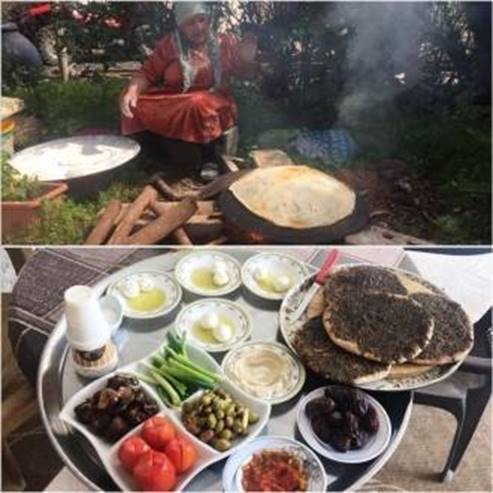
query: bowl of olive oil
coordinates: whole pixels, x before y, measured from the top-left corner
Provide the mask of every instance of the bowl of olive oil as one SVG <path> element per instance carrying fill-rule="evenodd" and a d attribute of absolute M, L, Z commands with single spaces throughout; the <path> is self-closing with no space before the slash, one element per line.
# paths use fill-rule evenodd
<path fill-rule="evenodd" d="M 118 279 L 109 286 L 107 292 L 119 298 L 123 306 L 123 313 L 127 318 L 140 319 L 147 319 L 160 317 L 169 313 L 177 307 L 181 300 L 182 296 L 182 292 L 181 288 L 172 275 L 158 272 L 149 272 L 148 271 L 129 274 Z"/>

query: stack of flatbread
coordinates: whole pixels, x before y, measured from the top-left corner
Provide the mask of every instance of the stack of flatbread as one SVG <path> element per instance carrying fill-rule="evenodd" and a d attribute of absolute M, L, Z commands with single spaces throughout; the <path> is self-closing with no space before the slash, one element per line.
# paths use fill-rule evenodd
<path fill-rule="evenodd" d="M 293 344 L 304 364 L 313 371 L 335 381 L 360 384 L 387 378 L 406 378 L 421 375 L 437 365 L 449 364 L 463 359 L 473 346 L 473 327 L 464 310 L 432 285 L 406 272 L 380 267 L 361 265 L 340 268 L 330 276 L 324 288 L 312 301 L 307 310 L 309 322 L 296 333 Z"/>

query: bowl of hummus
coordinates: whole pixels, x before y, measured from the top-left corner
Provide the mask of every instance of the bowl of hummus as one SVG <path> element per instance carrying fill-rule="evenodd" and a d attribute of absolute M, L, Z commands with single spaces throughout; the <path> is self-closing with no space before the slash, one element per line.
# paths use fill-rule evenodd
<path fill-rule="evenodd" d="M 290 400 L 302 389 L 306 376 L 304 367 L 289 349 L 282 344 L 275 342 L 256 341 L 244 343 L 227 353 L 222 362 L 222 368 L 228 378 L 241 388 L 245 392 L 255 398 L 274 404 L 278 404 Z"/>

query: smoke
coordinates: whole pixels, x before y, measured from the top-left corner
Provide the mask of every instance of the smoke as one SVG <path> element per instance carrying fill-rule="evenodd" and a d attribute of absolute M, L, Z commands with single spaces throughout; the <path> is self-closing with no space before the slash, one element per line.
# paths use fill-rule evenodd
<path fill-rule="evenodd" d="M 419 2 L 365 3 L 361 2 L 344 2 L 336 4 L 335 9 L 330 12 L 331 23 L 340 26 L 340 36 L 348 36 L 345 69 L 345 79 L 343 89 L 343 97 L 339 107 L 339 126 L 352 126 L 371 115 L 382 115 L 392 104 L 396 96 L 405 88 L 413 87 L 420 79 L 420 61 L 419 57 L 423 7 Z"/>

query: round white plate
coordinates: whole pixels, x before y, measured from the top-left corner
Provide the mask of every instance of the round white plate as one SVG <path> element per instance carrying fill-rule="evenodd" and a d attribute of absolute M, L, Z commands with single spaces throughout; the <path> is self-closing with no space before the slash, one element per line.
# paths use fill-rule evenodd
<path fill-rule="evenodd" d="M 187 333 L 187 339 L 193 344 L 210 352 L 223 352 L 228 350 L 249 338 L 251 334 L 252 324 L 250 316 L 246 309 L 237 303 L 228 300 L 220 299 L 211 298 L 196 301 L 185 307 L 179 314 L 175 322 L 175 329 L 181 333 Z M 211 312 L 215 312 L 219 317 L 224 316 L 231 320 L 233 327 L 233 335 L 230 340 L 223 343 L 219 342 L 209 344 L 200 340 L 194 336 L 192 329 L 194 325 L 200 321 L 205 314 Z"/>
<path fill-rule="evenodd" d="M 321 441 L 314 433 L 310 422 L 306 414 L 305 409 L 308 402 L 315 398 L 323 396 L 325 387 L 314 390 L 307 395 L 299 402 L 297 409 L 297 426 L 303 438 L 311 448 L 321 455 L 329 459 L 342 463 L 355 464 L 365 462 L 379 456 L 386 448 L 389 444 L 392 432 L 391 422 L 387 413 L 381 404 L 371 396 L 361 391 L 375 408 L 378 416 L 379 424 L 379 428 L 376 434 L 372 436 L 364 447 L 358 450 L 350 450 L 346 452 L 342 452 L 338 451 L 329 445 Z"/>
<path fill-rule="evenodd" d="M 113 169 L 131 160 L 140 152 L 140 145 L 134 140 L 120 136 L 108 135 L 96 135 L 94 136 L 83 136 L 58 139 L 27 148 L 16 154 L 11 158 L 10 163 L 17 171 L 32 178 L 36 177 L 41 181 L 51 181 L 72 179 L 99 173 Z"/>
<path fill-rule="evenodd" d="M 286 437 L 276 436 L 265 436 L 254 439 L 250 442 L 245 444 L 235 453 L 230 456 L 225 465 L 223 472 L 223 490 L 227 492 L 240 492 L 244 491 L 241 485 L 242 475 L 242 467 L 246 465 L 252 458 L 254 454 L 266 449 L 271 450 L 285 450 L 294 454 L 303 462 L 305 470 L 308 476 L 308 482 L 307 491 L 325 491 L 327 487 L 327 477 L 323 466 L 319 458 L 305 445 L 295 440 Z"/>
<path fill-rule="evenodd" d="M 186 255 L 177 262 L 175 269 L 175 277 L 183 288 L 192 293 L 202 296 L 223 296 L 236 290 L 241 284 L 241 267 L 238 261 L 229 255 L 216 251 L 210 251 L 194 252 Z M 192 280 L 192 276 L 195 271 L 199 269 L 207 269 L 212 270 L 216 262 L 222 262 L 226 264 L 229 280 L 228 284 L 212 289 L 204 289 L 196 285 Z"/>
<path fill-rule="evenodd" d="M 304 384 L 306 377 L 306 373 L 303 365 L 285 345 L 275 342 L 252 341 L 254 342 L 248 342 L 236 347 L 226 354 L 222 362 L 221 366 L 226 376 L 245 392 L 254 398 L 263 400 L 272 404 L 278 404 L 289 400 L 299 393 Z M 266 349 L 280 355 L 284 356 L 288 359 L 292 374 L 290 381 L 284 388 L 282 393 L 271 397 L 263 397 L 259 395 L 254 395 L 237 380 L 233 372 L 228 369 L 229 364 L 237 358 L 240 357 L 243 352 L 251 350 L 253 348 Z M 266 374 L 269 368 L 265 368 Z"/>
<path fill-rule="evenodd" d="M 314 274 L 307 276 L 296 285 L 288 292 L 281 305 L 279 313 L 279 317 L 280 331 L 287 346 L 297 355 L 293 342 L 297 332 L 302 329 L 304 325 L 308 320 L 305 312 L 299 319 L 295 319 L 293 315 L 303 299 L 305 295 L 312 285 L 314 281 Z M 388 377 L 380 380 L 356 385 L 367 390 L 394 392 L 392 391 L 398 391 L 415 390 L 441 381 L 447 378 L 455 372 L 462 363 L 462 360 L 455 363 L 444 365 L 438 365 L 431 368 L 423 374 L 407 378 L 397 379 L 393 379 Z M 405 273 L 406 275 L 430 286 L 434 289 L 443 294 L 440 290 L 427 281 L 420 278 L 414 273 L 396 268 L 387 268 L 399 274 Z M 375 266 L 374 264 L 354 263 L 349 264 L 343 264 L 334 268 L 334 271 L 355 266 L 368 265 Z"/>
<path fill-rule="evenodd" d="M 127 318 L 138 319 L 150 319 L 160 317 L 169 313 L 177 307 L 181 300 L 182 296 L 182 291 L 179 285 L 171 275 L 164 273 L 145 271 L 133 273 L 122 277 L 113 282 L 107 289 L 107 293 L 116 296 L 122 302 L 124 314 Z M 155 286 L 163 291 L 165 295 L 165 300 L 162 306 L 152 311 L 144 312 L 135 310 L 128 306 L 126 298 L 122 294 L 117 287 L 120 282 L 127 279 L 135 277 L 142 275 L 151 277 L 155 284 Z"/>
<path fill-rule="evenodd" d="M 291 287 L 297 284 L 308 274 L 302 262 L 292 256 L 275 253 L 261 253 L 248 259 L 243 265 L 241 273 L 243 284 L 254 294 L 260 297 L 271 300 L 281 300 L 284 298 Z M 266 271 L 270 278 L 276 278 L 282 275 L 287 276 L 290 280 L 290 286 L 286 291 L 280 292 L 274 292 L 266 289 L 256 280 L 256 272 L 260 269 Z"/>

